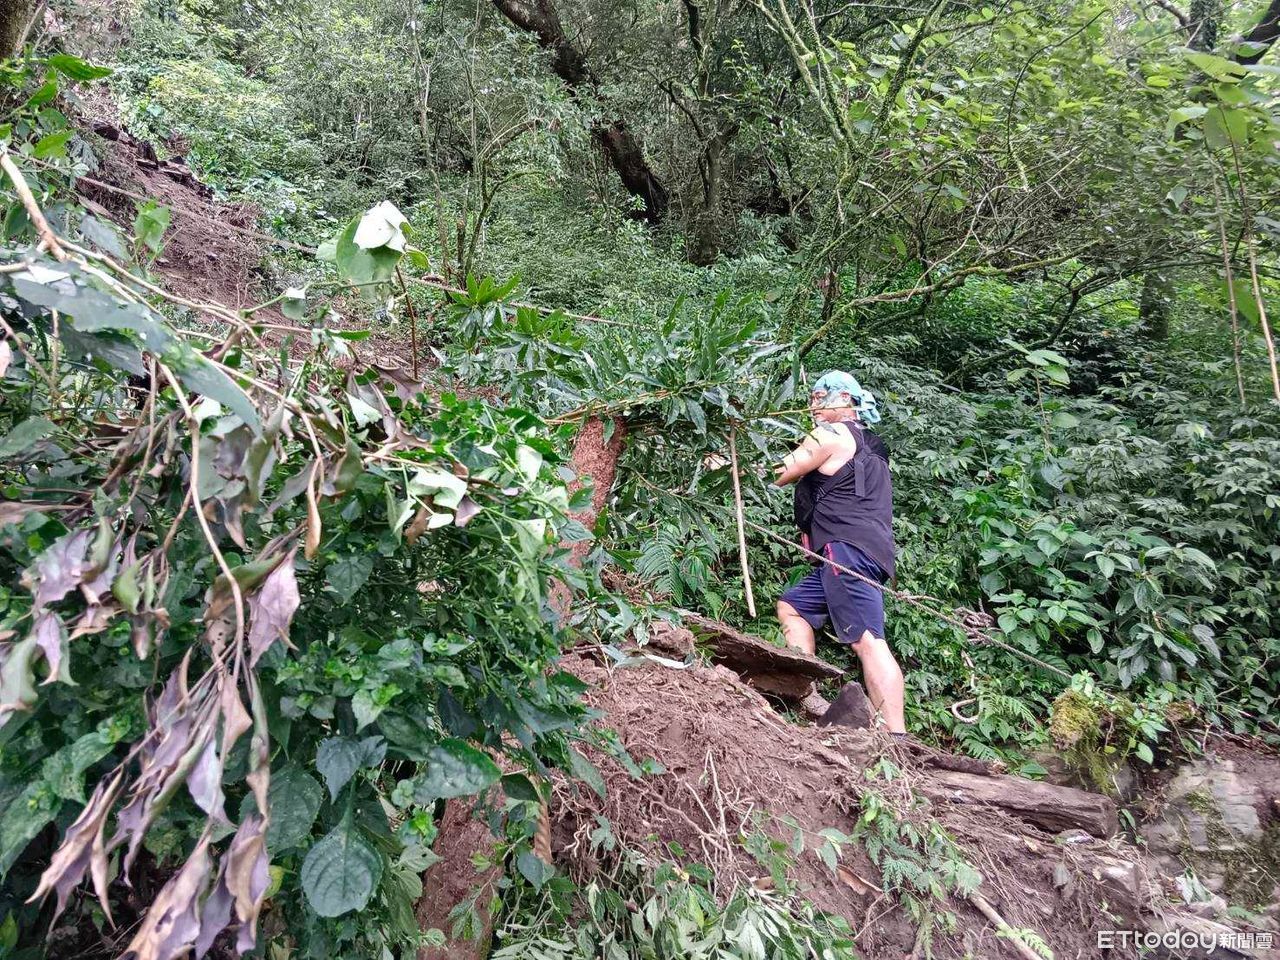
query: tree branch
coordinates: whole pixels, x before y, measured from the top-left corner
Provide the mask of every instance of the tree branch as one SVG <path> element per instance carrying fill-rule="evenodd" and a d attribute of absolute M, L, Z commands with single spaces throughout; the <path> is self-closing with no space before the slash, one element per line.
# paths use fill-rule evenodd
<path fill-rule="evenodd" d="M 1262 17 L 1250 32 L 1240 39 L 1239 45 L 1248 48 L 1239 50 L 1234 59 L 1241 64 L 1257 64 L 1280 36 L 1280 0 L 1271 0 Z"/>
<path fill-rule="evenodd" d="M 1191 24 L 1188 16 L 1180 10 L 1169 0 L 1150 0 L 1153 4 L 1171 15 L 1176 19 L 1183 30 L 1191 32 Z"/>

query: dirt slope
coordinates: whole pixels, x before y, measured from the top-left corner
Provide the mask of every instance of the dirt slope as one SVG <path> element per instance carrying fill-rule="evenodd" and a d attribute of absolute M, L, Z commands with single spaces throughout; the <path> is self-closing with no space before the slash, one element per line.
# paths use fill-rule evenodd
<path fill-rule="evenodd" d="M 819 860 L 820 831 L 830 827 L 850 835 L 863 812 L 859 799 L 871 786 L 863 771 L 884 754 L 904 771 L 902 779 L 875 787 L 885 796 L 910 806 L 912 794 L 927 791 L 936 773 L 919 765 L 880 737 L 869 733 L 789 724 L 763 698 L 724 667 L 669 668 L 658 665 L 611 669 L 584 652 L 568 659 L 567 667 L 594 688 L 588 697 L 638 760 L 654 757 L 666 772 L 637 780 L 603 757 L 594 757 L 607 777 L 607 800 L 564 780 L 556 785 L 554 846 L 560 866 L 581 877 L 597 868 L 588 836 L 602 813 L 621 842 L 667 858 L 671 841 L 714 868 L 721 883 L 768 883 L 769 872 L 739 841 L 763 829 L 783 842 L 793 839 L 791 820 L 804 831 L 805 849 L 788 871 L 797 891 L 824 910 L 844 917 L 859 934 L 858 946 L 870 959 L 910 955 L 919 928 L 895 899 L 881 894 L 881 873 L 856 843 L 845 847 L 836 873 Z M 981 893 L 1013 927 L 1038 930 L 1060 958 L 1097 956 L 1096 931 L 1144 923 L 1152 895 L 1134 850 L 1120 840 L 1099 840 L 1076 830 L 1056 836 L 995 808 L 979 808 L 940 800 L 915 806 L 909 818 L 919 825 L 936 816 L 983 878 Z M 937 933 L 933 952 L 942 958 L 1018 956 L 987 919 L 967 902 L 951 901 L 959 925 L 952 934 Z"/>

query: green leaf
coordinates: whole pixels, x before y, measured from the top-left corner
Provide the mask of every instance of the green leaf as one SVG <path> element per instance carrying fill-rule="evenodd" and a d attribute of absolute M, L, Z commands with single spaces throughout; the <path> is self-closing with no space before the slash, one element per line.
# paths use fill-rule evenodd
<path fill-rule="evenodd" d="M 25 787 L 0 815 L 0 878 L 4 875 L 23 852 L 27 846 L 58 813 L 61 808 L 62 801 L 49 786 L 41 780 L 36 780 Z"/>
<path fill-rule="evenodd" d="M 159 253 L 163 246 L 163 237 L 170 224 L 171 213 L 168 208 L 149 200 L 140 206 L 133 225 L 135 237 L 154 253 Z"/>
<path fill-rule="evenodd" d="M 553 868 L 545 863 L 537 854 L 530 850 L 526 850 L 517 857 L 516 864 L 519 871 L 536 889 L 540 889 L 543 885 L 554 873 Z"/>
<path fill-rule="evenodd" d="M 360 218 L 352 239 L 357 246 L 366 250 L 376 250 L 385 246 L 401 254 L 405 248 L 404 228 L 407 224 L 407 218 L 389 201 L 385 200 L 364 213 Z"/>
<path fill-rule="evenodd" d="M 1171 111 L 1166 127 L 1166 137 L 1172 138 L 1178 126 L 1183 123 L 1203 117 L 1208 112 L 1209 108 L 1201 106 L 1185 106 Z"/>
<path fill-rule="evenodd" d="M 28 100 L 26 106 L 30 108 L 40 107 L 54 100 L 59 92 L 56 77 L 50 76 L 32 95 Z"/>
<path fill-rule="evenodd" d="M 91 215 L 85 214 L 80 223 L 80 231 L 86 240 L 103 252 L 119 260 L 127 259 L 127 253 L 124 244 L 115 228 Z"/>
<path fill-rule="evenodd" d="M 603 778 L 598 769 L 577 751 L 570 747 L 568 751 L 571 771 L 575 777 L 585 782 L 603 799 L 607 793 Z"/>
<path fill-rule="evenodd" d="M 229 376 L 205 358 L 192 352 L 184 357 L 184 363 L 179 365 L 175 372 L 184 385 L 190 390 L 217 401 L 237 416 L 257 435 L 261 435 L 261 424 L 254 404 Z"/>
<path fill-rule="evenodd" d="M 1153 763 L 1154 759 L 1153 752 L 1150 746 L 1145 743 L 1139 743 L 1135 748 L 1134 753 L 1140 759 L 1149 764 Z"/>
<path fill-rule="evenodd" d="M 42 416 L 30 417 L 18 424 L 6 435 L 0 439 L 0 458 L 9 458 L 27 450 L 39 441 L 53 433 L 56 427 L 52 422 Z"/>
<path fill-rule="evenodd" d="M 158 354 L 171 341 L 171 335 L 159 316 L 143 305 L 122 302 L 95 288 L 77 284 L 65 277 L 47 282 L 20 275 L 12 279 L 14 292 L 24 301 L 68 315 L 75 330 L 85 334 L 108 330 L 136 332 L 145 348 Z"/>
<path fill-rule="evenodd" d="M 85 735 L 65 746 L 46 759 L 42 766 L 42 778 L 60 799 L 85 803 L 84 772 L 112 751 L 113 741 L 100 732 L 96 731 Z"/>
<path fill-rule="evenodd" d="M 286 318 L 297 321 L 302 321 L 306 319 L 309 309 L 306 287 L 290 287 L 283 292 L 281 302 L 281 311 Z"/>
<path fill-rule="evenodd" d="M 80 82 L 87 82 L 108 77 L 114 72 L 107 67 L 93 65 L 75 56 L 60 53 L 50 56 L 47 61 L 49 66 L 68 78 Z"/>
<path fill-rule="evenodd" d="M 1195 66 L 1209 76 L 1219 80 L 1231 77 L 1240 77 L 1246 73 L 1246 69 L 1240 64 L 1226 58 L 1203 52 L 1189 51 L 1184 54 Z"/>
<path fill-rule="evenodd" d="M 365 554 L 350 554 L 339 558 L 328 566 L 326 573 L 326 583 L 343 605 L 348 604 L 364 586 L 372 573 L 374 562 L 372 556 Z"/>
<path fill-rule="evenodd" d="M 475 794 L 498 781 L 502 772 L 488 755 L 460 740 L 447 739 L 427 751 L 427 770 L 418 780 L 415 791 L 415 800 L 420 803 Z"/>
<path fill-rule="evenodd" d="M 331 799 L 335 800 L 341 790 L 361 767 L 371 767 L 381 763 L 385 755 L 385 743 L 381 737 L 375 736 L 358 740 L 342 737 L 332 737 L 322 741 L 317 749 L 316 767 L 323 777 L 331 795 Z"/>
<path fill-rule="evenodd" d="M 309 850 L 300 870 L 300 879 L 308 904 L 320 917 L 337 917 L 354 910 L 363 909 L 368 903 L 382 875 L 383 863 L 381 855 L 361 836 L 347 818 Z"/>
<path fill-rule="evenodd" d="M 1206 141 L 1210 147 L 1216 149 L 1229 147 L 1233 144 L 1243 145 L 1247 142 L 1248 120 L 1249 114 L 1243 109 L 1225 109 L 1219 106 L 1210 111 L 1203 122 Z"/>
<path fill-rule="evenodd" d="M 533 782 L 526 776 L 522 774 L 508 774 L 501 778 L 502 787 L 505 794 L 509 799 L 526 802 L 540 802 L 541 798 Z"/>
<path fill-rule="evenodd" d="M 72 128 L 43 136 L 33 147 L 33 154 L 36 158 L 45 159 L 52 157 L 62 157 L 66 155 L 66 145 L 75 132 Z"/>
<path fill-rule="evenodd" d="M 267 847 L 273 852 L 285 851 L 298 846 L 309 836 L 322 802 L 323 792 L 319 783 L 298 765 L 291 764 L 272 775 L 268 795 L 271 817 L 266 836 Z"/>
<path fill-rule="evenodd" d="M 356 236 L 360 221 L 353 219 L 338 237 L 334 249 L 334 262 L 340 274 L 347 280 L 361 284 L 387 281 L 393 276 L 401 254 L 387 245 L 367 250 L 356 242 Z"/>

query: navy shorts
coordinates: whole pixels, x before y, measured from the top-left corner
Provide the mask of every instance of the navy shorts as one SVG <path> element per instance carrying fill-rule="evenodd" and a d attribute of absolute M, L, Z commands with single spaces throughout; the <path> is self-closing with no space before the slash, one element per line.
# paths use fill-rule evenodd
<path fill-rule="evenodd" d="M 824 562 L 784 593 L 781 599 L 789 604 L 817 631 L 831 619 L 833 631 L 840 642 L 851 644 L 858 642 L 866 630 L 876 637 L 884 638 L 884 596 L 881 590 Z M 826 544 L 823 552 L 826 557 L 882 585 L 889 578 L 878 564 L 858 548 L 848 543 L 836 541 Z"/>

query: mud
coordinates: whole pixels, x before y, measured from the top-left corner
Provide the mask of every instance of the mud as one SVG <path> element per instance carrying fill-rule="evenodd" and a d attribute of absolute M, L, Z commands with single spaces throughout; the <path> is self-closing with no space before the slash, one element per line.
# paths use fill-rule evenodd
<path fill-rule="evenodd" d="M 588 702 L 605 715 L 602 724 L 617 731 L 635 761 L 655 760 L 663 772 L 636 779 L 608 757 L 592 756 L 606 778 L 606 799 L 579 784 L 558 780 L 552 807 L 554 849 L 559 867 L 582 879 L 595 873 L 603 855 L 589 840 L 602 814 L 619 842 L 662 859 L 681 859 L 673 850 L 711 867 L 722 892 L 738 884 L 773 887 L 772 863 L 749 852 L 750 838 L 768 836 L 787 845 L 799 828 L 805 845 L 800 855 L 785 854 L 787 883 L 821 909 L 843 917 L 857 934 L 859 950 L 866 958 L 902 958 L 912 953 L 920 926 L 897 897 L 883 894 L 881 871 L 859 843 L 843 844 L 836 872 L 818 857 L 825 828 L 851 835 L 864 811 L 862 799 L 872 788 L 901 809 L 919 831 L 935 817 L 982 876 L 981 893 L 1013 927 L 1037 930 L 1059 958 L 1097 956 L 1096 931 L 1118 925 L 1102 907 L 1137 923 L 1152 894 L 1134 850 L 1120 840 L 1099 841 L 1077 831 L 1067 838 L 1048 833 L 993 808 L 976 808 L 916 800 L 932 774 L 895 746 L 875 734 L 792 725 L 773 712 L 767 701 L 727 668 L 696 666 L 680 671 L 657 665 L 611 669 L 582 651 L 564 665 L 592 687 Z M 923 895 L 932 912 L 954 916 L 955 929 L 934 931 L 933 955 L 944 958 L 1017 956 L 1010 945 L 967 900 L 954 896 L 936 902 Z M 893 781 L 869 781 L 866 772 L 882 756 L 901 772 Z"/>

